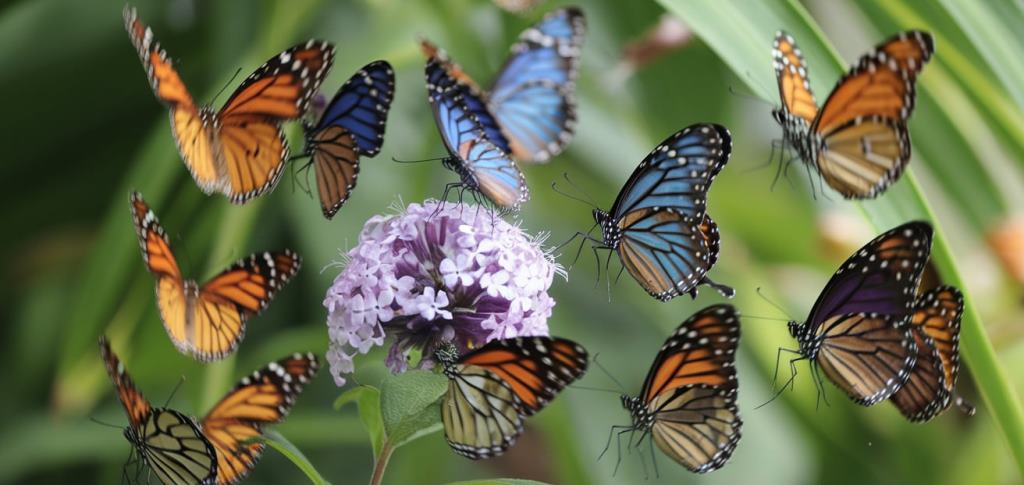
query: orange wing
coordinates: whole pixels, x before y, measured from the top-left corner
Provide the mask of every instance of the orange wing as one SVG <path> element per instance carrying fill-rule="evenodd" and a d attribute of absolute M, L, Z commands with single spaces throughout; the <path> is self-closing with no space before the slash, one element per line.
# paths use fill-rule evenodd
<path fill-rule="evenodd" d="M 166 53 L 155 40 L 152 30 L 140 20 L 134 7 L 125 6 L 123 13 L 124 21 L 131 40 L 137 51 L 155 94 L 160 101 L 169 107 L 172 129 L 179 151 L 198 186 L 207 194 L 221 189 L 223 176 L 213 148 L 212 135 L 207 117 L 198 109 L 184 84 Z"/>
<path fill-rule="evenodd" d="M 313 94 L 317 91 L 333 62 L 334 48 L 330 43 L 310 40 L 285 51 L 267 61 L 242 83 L 217 115 L 218 134 L 217 143 L 225 177 L 223 190 L 233 203 L 242 203 L 273 188 L 279 179 L 289 153 L 286 140 L 280 126 L 283 121 L 296 119 L 303 115 Z"/>
<path fill-rule="evenodd" d="M 548 404 L 559 392 L 585 372 L 588 364 L 586 350 L 574 342 L 566 339 L 537 336 L 500 340 L 493 340 L 486 345 L 462 357 L 458 363 L 465 366 L 477 366 L 490 372 L 509 385 L 523 405 L 522 411 L 527 415 L 532 415 Z"/>
<path fill-rule="evenodd" d="M 930 58 L 934 50 L 933 40 L 930 34 L 920 31 L 908 31 L 897 35 L 878 46 L 875 51 L 862 57 L 857 65 L 839 81 L 822 108 L 814 124 L 814 130 L 824 137 L 828 137 L 834 131 L 859 118 L 881 118 L 894 121 L 905 121 L 911 114 L 915 101 L 915 82 L 918 74 Z"/>
<path fill-rule="evenodd" d="M 928 421 L 946 409 L 952 403 L 959 369 L 959 357 L 958 348 L 960 321 L 963 310 L 963 298 L 959 290 L 951 286 L 941 286 L 928 291 L 917 301 L 911 321 L 911 330 L 917 346 L 917 362 L 907 382 L 890 400 L 912 422 Z M 958 397 L 957 402 L 966 413 L 973 414 L 973 407 Z"/>
<path fill-rule="evenodd" d="M 781 99 L 785 110 L 811 124 L 814 120 L 817 114 L 818 107 L 809 83 L 806 65 L 801 50 L 797 47 L 793 37 L 780 30 L 776 35 L 772 51 L 773 65 L 777 79 Z"/>
<path fill-rule="evenodd" d="M 187 321 L 188 335 L 186 346 L 195 357 L 202 361 L 218 360 L 233 352 L 244 336 L 246 321 L 263 310 L 277 293 L 296 273 L 301 266 L 301 258 L 289 250 L 277 252 L 265 252 L 251 255 L 238 261 L 197 290 L 194 301 L 189 294 L 189 308 L 194 309 Z"/>
<path fill-rule="evenodd" d="M 265 445 L 261 442 L 242 444 L 249 440 L 260 437 L 262 426 L 281 422 L 290 410 L 304 385 L 314 377 L 318 369 L 318 360 L 312 353 L 294 355 L 271 364 L 242 379 L 237 386 L 212 408 L 202 422 L 203 431 L 216 450 L 218 465 L 217 485 L 236 484 L 252 470 Z"/>
<path fill-rule="evenodd" d="M 424 39 L 420 39 L 421 52 L 429 59 L 436 59 L 448 75 L 458 82 L 462 86 L 466 88 L 477 97 L 481 97 L 482 90 L 479 86 L 459 64 L 452 61 L 447 52 L 428 40 Z"/>
<path fill-rule="evenodd" d="M 101 336 L 99 342 L 101 356 L 108 374 L 112 381 L 118 394 L 119 398 L 127 413 L 132 427 L 139 427 L 147 420 L 152 412 L 151 406 L 142 394 L 137 390 L 123 365 L 111 349 L 109 343 L 106 338 Z"/>

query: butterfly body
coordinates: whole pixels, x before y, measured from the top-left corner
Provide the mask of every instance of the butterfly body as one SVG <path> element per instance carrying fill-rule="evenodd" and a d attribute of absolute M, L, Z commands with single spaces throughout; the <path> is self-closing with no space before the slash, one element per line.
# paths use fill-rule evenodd
<path fill-rule="evenodd" d="M 637 396 L 621 395 L 621 402 L 632 418 L 632 424 L 625 430 L 640 433 L 637 446 L 648 436 L 668 456 L 694 473 L 705 473 L 719 468 L 727 462 L 740 439 L 742 423 L 736 403 L 738 386 L 734 362 L 740 332 L 738 315 L 731 305 L 715 305 L 699 311 L 682 323 L 660 349 L 645 380 L 641 393 Z"/>
<path fill-rule="evenodd" d="M 783 127 L 783 143 L 794 150 L 802 161 L 814 167 L 828 184 L 846 198 L 855 199 L 874 198 L 900 177 L 911 156 L 910 138 L 906 123 L 914 109 L 916 78 L 934 51 L 934 41 L 929 33 L 921 31 L 908 31 L 897 34 L 876 47 L 874 51 L 866 55 L 842 78 L 819 109 L 811 89 L 803 56 L 792 37 L 782 31 L 777 34 L 773 46 L 773 64 L 777 79 L 782 106 L 772 112 L 774 119 Z"/>
<path fill-rule="evenodd" d="M 725 127 L 714 124 L 696 124 L 683 129 L 663 141 L 641 162 L 627 181 L 609 212 L 595 208 L 593 216 L 602 233 L 603 246 L 617 252 L 626 269 L 652 297 L 666 301 L 682 294 L 697 295 L 696 286 L 707 283 L 727 296 L 734 294 L 731 288 L 711 282 L 706 274 L 717 260 L 720 243 L 717 226 L 706 212 L 707 192 L 711 183 L 727 162 L 731 151 L 731 136 Z"/>
<path fill-rule="evenodd" d="M 123 14 L 126 29 L 143 65 L 157 99 L 169 109 L 172 132 L 182 159 L 199 187 L 206 193 L 221 192 L 233 203 L 243 203 L 274 188 L 279 180 L 290 151 L 280 124 L 301 117 L 333 62 L 334 48 L 329 43 L 313 40 L 293 46 L 268 60 L 241 83 L 220 110 L 198 105 L 193 99 L 166 52 L 155 39 L 152 30 L 142 22 L 134 8 L 126 6 Z"/>
<path fill-rule="evenodd" d="M 583 374 L 587 367 L 587 351 L 576 343 L 565 339 L 537 336 L 492 341 L 460 357 L 454 348 L 442 348 L 435 353 L 449 382 L 449 389 L 441 404 L 442 420 L 448 445 L 457 453 L 471 459 L 489 458 L 501 454 L 513 445 L 522 431 L 525 418 L 541 410 L 563 389 Z"/>

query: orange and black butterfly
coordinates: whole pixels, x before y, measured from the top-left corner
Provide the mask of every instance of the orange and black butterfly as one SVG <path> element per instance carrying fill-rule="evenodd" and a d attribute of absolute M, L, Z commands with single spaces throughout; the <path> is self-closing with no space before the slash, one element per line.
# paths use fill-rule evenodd
<path fill-rule="evenodd" d="M 106 339 L 101 336 L 99 343 L 102 359 L 129 419 L 129 425 L 124 432 L 126 438 L 133 446 L 140 459 L 157 477 L 164 485 L 188 485 L 192 484 L 215 485 L 218 473 L 217 451 L 196 422 L 190 417 L 175 410 L 163 408 L 153 408 L 133 383 L 117 356 L 112 351 Z"/>
<path fill-rule="evenodd" d="M 926 263 L 929 259 L 933 232 L 928 222 L 916 221 L 893 228 L 870 241 L 842 264 L 820 294 L 805 323 L 789 322 L 789 333 L 799 342 L 799 350 L 789 351 L 800 355 L 790 363 L 809 359 L 816 385 L 820 385 L 819 369 L 857 404 L 870 406 L 889 398 L 906 384 L 917 361 L 918 350 L 911 328 L 911 316 L 915 311 L 916 292 Z"/>
<path fill-rule="evenodd" d="M 200 423 L 203 433 L 216 450 L 218 471 L 216 485 L 225 485 L 237 483 L 253 469 L 266 445 L 259 440 L 264 426 L 280 423 L 290 411 L 303 388 L 315 375 L 319 367 L 318 359 L 312 353 L 296 354 L 272 363 L 244 378 L 207 413 Z"/>
<path fill-rule="evenodd" d="M 449 379 L 449 388 L 441 403 L 441 413 L 447 442 L 455 452 L 472 459 L 487 458 L 500 455 L 513 445 L 523 429 L 523 420 L 542 409 L 562 390 L 585 373 L 588 364 L 586 350 L 576 343 L 566 339 L 537 336 L 492 341 L 479 348 L 459 357 L 454 347 L 442 348 L 436 354 L 445 374 Z"/>
<path fill-rule="evenodd" d="M 917 361 L 906 384 L 889 399 L 909 421 L 922 422 L 930 420 L 945 410 L 955 401 L 959 408 L 969 415 L 974 415 L 974 406 L 954 393 L 959 370 L 959 338 L 960 322 L 964 306 L 963 297 L 959 290 L 951 286 L 940 286 L 927 292 L 917 299 L 910 322 L 910 328 L 917 347 Z"/>
<path fill-rule="evenodd" d="M 218 112 L 207 106 L 197 107 L 167 54 L 155 39 L 152 30 L 140 20 L 134 8 L 125 6 L 124 21 L 132 42 L 137 50 L 156 97 L 169 108 L 172 129 L 180 154 L 198 186 L 206 193 L 222 192 L 234 203 L 243 203 L 273 188 L 278 181 L 290 153 L 280 123 L 301 117 L 333 62 L 334 48 L 330 43 L 312 40 L 295 46 L 273 57 L 245 79 Z"/>
<path fill-rule="evenodd" d="M 279 423 L 286 417 L 302 389 L 315 375 L 319 366 L 317 358 L 311 353 L 293 355 L 272 363 L 242 379 L 235 388 L 222 398 L 198 424 L 190 417 L 171 409 L 153 409 L 133 384 L 124 367 L 110 348 L 105 338 L 100 338 L 101 356 L 132 424 L 125 433 L 145 462 L 165 485 L 192 484 L 225 485 L 237 483 L 251 471 L 266 445 L 259 441 L 264 426 Z"/>
<path fill-rule="evenodd" d="M 289 250 L 253 254 L 240 260 L 201 286 L 192 280 L 184 279 L 170 246 L 170 241 L 155 215 L 138 192 L 133 192 L 130 198 L 131 212 L 145 264 L 156 279 L 156 298 L 161 317 L 170 338 L 178 350 L 204 362 L 219 360 L 234 351 L 244 335 L 246 321 L 264 309 L 275 295 L 296 273 L 301 265 L 301 258 Z"/>
<path fill-rule="evenodd" d="M 718 469 L 728 461 L 741 437 L 742 421 L 736 404 L 738 385 L 734 363 L 740 335 L 739 316 L 732 305 L 719 304 L 705 308 L 684 321 L 659 351 L 638 396 L 622 395 L 622 404 L 630 412 L 633 423 L 628 426 L 614 426 L 620 429 L 619 434 L 640 432 L 634 446 L 639 447 L 645 438 L 651 438 L 664 453 L 692 472 L 703 473 Z"/>
<path fill-rule="evenodd" d="M 911 145 L 906 123 L 914 108 L 916 78 L 935 50 L 933 39 L 929 33 L 921 31 L 902 32 L 880 44 L 874 51 L 864 56 L 838 83 L 819 110 L 811 89 L 803 56 L 792 37 L 781 31 L 776 35 L 773 47 L 773 60 L 782 106 L 773 112 L 774 119 L 783 127 L 785 144 L 793 148 L 804 162 L 814 167 L 831 187 L 848 199 L 864 199 L 876 197 L 899 178 L 911 155 Z"/>

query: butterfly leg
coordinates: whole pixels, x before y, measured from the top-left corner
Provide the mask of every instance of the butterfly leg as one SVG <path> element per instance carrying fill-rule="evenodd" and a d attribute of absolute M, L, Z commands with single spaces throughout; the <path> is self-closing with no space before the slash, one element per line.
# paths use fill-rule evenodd
<path fill-rule="evenodd" d="M 656 457 L 657 455 L 654 451 L 653 441 L 653 437 L 651 435 L 647 441 L 648 447 L 651 457 L 652 467 L 654 471 L 655 479 L 660 478 L 660 474 L 658 470 Z"/>
<path fill-rule="evenodd" d="M 797 373 L 796 362 L 806 359 L 799 351 L 790 349 L 779 348 L 777 352 L 776 363 L 775 370 L 773 374 L 772 387 L 774 393 L 770 399 L 754 408 L 760 409 L 778 398 L 786 388 L 795 384 L 795 380 Z M 790 359 L 789 364 L 791 373 L 791 377 L 776 391 L 779 364 L 781 360 L 781 356 L 783 352 L 799 355 L 796 358 Z"/>
<path fill-rule="evenodd" d="M 821 376 L 819 367 L 812 362 L 810 367 L 811 369 L 812 377 L 814 381 L 817 394 L 816 401 L 816 410 L 820 407 L 820 403 L 824 402 L 826 406 L 831 406 L 827 399 L 826 390 Z"/>

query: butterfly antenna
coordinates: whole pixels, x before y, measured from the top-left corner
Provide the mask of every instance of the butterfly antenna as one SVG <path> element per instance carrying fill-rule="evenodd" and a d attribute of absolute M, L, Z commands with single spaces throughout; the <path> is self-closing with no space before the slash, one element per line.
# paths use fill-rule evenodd
<path fill-rule="evenodd" d="M 759 97 L 751 93 L 746 92 L 742 92 L 738 90 L 731 85 L 728 85 L 728 91 L 733 95 L 745 99 L 754 101 L 774 107 L 774 104 Z"/>
<path fill-rule="evenodd" d="M 618 386 L 620 391 L 621 391 L 621 395 L 627 395 L 628 393 L 625 389 L 623 385 L 599 362 L 598 358 L 599 354 L 595 354 L 592 360 L 595 365 L 608 377 Z"/>
<path fill-rule="evenodd" d="M 786 321 L 795 321 L 795 319 L 789 316 L 788 312 L 779 305 L 767 297 L 763 292 L 761 287 L 757 287 L 756 292 L 759 296 L 769 304 L 778 310 L 783 314 L 787 316 L 788 320 Z"/>
<path fill-rule="evenodd" d="M 175 386 L 170 394 L 164 404 L 164 408 L 167 408 L 176 393 L 184 382 L 186 378 L 182 375 Z"/>
<path fill-rule="evenodd" d="M 391 158 L 393 162 L 400 163 L 411 164 L 416 163 L 431 162 L 442 161 L 450 157 L 447 156 L 443 156 L 445 157 L 440 157 L 430 158 L 418 160 L 401 160 L 394 157 Z"/>
<path fill-rule="evenodd" d="M 585 204 L 592 207 L 597 208 L 596 206 L 589 201 L 579 197 L 570 194 L 562 190 L 557 186 L 557 182 L 553 181 L 551 185 L 552 189 L 557 193 L 563 196 L 568 198 Z"/>
<path fill-rule="evenodd" d="M 116 425 L 102 421 L 94 417 L 90 417 L 89 419 L 93 422 L 100 425 L 117 429 L 121 429 L 124 427 L 117 425 Z"/>
<path fill-rule="evenodd" d="M 753 315 L 743 314 L 742 317 L 744 319 L 759 319 L 764 320 L 775 321 L 788 322 L 789 320 L 784 318 L 774 317 L 769 317 Z"/>
<path fill-rule="evenodd" d="M 955 395 L 955 405 L 959 408 L 961 412 L 968 416 L 974 416 L 976 412 L 975 406 L 969 401 L 958 395 Z"/>
<path fill-rule="evenodd" d="M 232 76 L 222 87 L 216 94 L 208 105 L 213 106 L 217 99 L 226 89 L 230 85 L 231 85 L 236 78 L 241 72 L 241 68 L 238 68 Z"/>
<path fill-rule="evenodd" d="M 621 392 L 617 390 L 594 387 L 584 386 L 574 384 L 569 386 L 571 388 L 583 390 L 602 392 L 609 393 L 613 393 L 617 395 L 621 395 Z"/>

